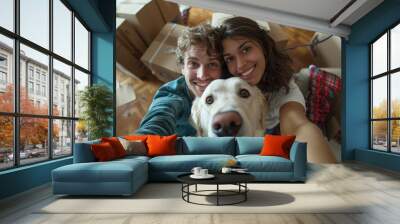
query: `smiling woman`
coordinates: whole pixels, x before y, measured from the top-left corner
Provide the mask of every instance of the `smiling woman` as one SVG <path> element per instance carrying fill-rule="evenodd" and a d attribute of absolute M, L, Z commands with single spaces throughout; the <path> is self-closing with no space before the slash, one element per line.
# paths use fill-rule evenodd
<path fill-rule="evenodd" d="M 278 49 L 274 41 L 263 28 L 262 28 L 253 20 L 243 17 L 235 17 L 224 20 L 219 30 L 224 60 L 230 73 L 234 76 L 239 77 L 251 85 L 256 86 L 262 91 L 268 103 L 267 122 L 267 133 L 289 135 L 296 135 L 296 140 L 308 143 L 307 151 L 308 161 L 313 162 L 335 162 L 335 158 L 322 134 L 321 130 L 307 119 L 305 111 L 305 100 L 299 88 L 292 77 L 293 72 L 290 66 L 291 61 L 288 55 Z"/>

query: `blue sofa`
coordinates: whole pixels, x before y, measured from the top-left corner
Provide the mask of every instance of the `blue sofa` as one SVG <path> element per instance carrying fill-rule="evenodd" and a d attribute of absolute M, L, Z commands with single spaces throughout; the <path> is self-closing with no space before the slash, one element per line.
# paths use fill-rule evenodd
<path fill-rule="evenodd" d="M 258 156 L 263 144 L 264 137 L 183 137 L 177 139 L 177 155 L 152 157 L 140 156 L 129 156 L 116 160 L 104 162 L 96 162 L 89 145 L 100 142 L 96 141 L 75 144 L 74 163 L 52 170 L 52 185 L 54 194 L 83 195 L 131 195 L 147 182 L 175 181 L 178 175 L 189 172 L 194 167 L 199 166 L 208 169 L 212 172 L 218 172 L 231 159 L 236 159 L 241 168 L 247 168 L 249 172 L 255 176 L 256 181 L 265 182 L 304 182 L 306 178 L 306 172 L 307 162 L 306 143 L 294 142 L 291 148 L 289 160 L 281 157 L 271 156 Z"/>

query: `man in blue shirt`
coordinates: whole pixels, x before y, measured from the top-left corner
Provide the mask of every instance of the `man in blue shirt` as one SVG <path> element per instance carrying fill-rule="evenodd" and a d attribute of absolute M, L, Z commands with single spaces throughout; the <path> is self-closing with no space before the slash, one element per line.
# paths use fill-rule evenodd
<path fill-rule="evenodd" d="M 188 28 L 179 36 L 176 52 L 178 62 L 181 67 L 182 76 L 161 86 L 155 95 L 147 113 L 144 117 L 139 128 L 136 132 L 138 134 L 144 134 L 169 135 L 176 134 L 179 136 L 196 136 L 196 130 L 190 123 L 190 117 L 192 102 L 195 97 L 201 96 L 208 84 L 215 79 L 221 78 L 222 74 L 222 56 L 217 53 L 219 48 L 217 41 L 217 35 L 214 29 L 208 25 L 202 25 L 192 28 Z"/>

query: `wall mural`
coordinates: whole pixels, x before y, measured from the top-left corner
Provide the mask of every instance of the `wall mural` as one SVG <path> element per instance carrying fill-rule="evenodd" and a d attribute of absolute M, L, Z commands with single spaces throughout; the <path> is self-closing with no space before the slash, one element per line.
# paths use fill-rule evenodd
<path fill-rule="evenodd" d="M 229 15 L 196 8 L 188 8 L 174 17 L 174 22 L 165 21 L 158 34 L 154 34 L 151 42 L 141 41 L 142 46 L 136 46 L 138 42 L 133 39 L 142 37 L 140 29 L 122 20 L 117 25 L 117 106 L 117 135 L 142 134 L 152 134 L 167 135 L 176 133 L 180 136 L 262 136 L 266 133 L 279 134 L 287 134 L 293 131 L 298 125 L 307 124 L 297 137 L 309 142 L 307 138 L 320 139 L 310 145 L 328 149 L 340 160 L 340 132 L 341 90 L 341 41 L 338 37 L 261 21 L 253 21 L 264 30 L 270 42 L 263 42 L 257 39 L 254 33 L 236 41 L 231 35 L 219 40 L 225 57 L 219 58 L 203 49 L 187 48 L 180 52 L 181 60 L 177 62 L 177 40 L 188 27 L 195 27 L 207 23 L 212 24 L 214 28 L 219 26 Z M 274 65 L 276 80 L 269 80 L 265 77 L 269 74 L 268 68 L 274 61 L 280 65 Z M 203 35 L 211 35 L 205 27 L 196 29 Z M 231 27 L 244 21 L 232 21 Z M 287 115 L 280 110 L 286 104 Z M 267 51 L 275 51 L 270 55 L 264 57 Z M 269 87 L 276 82 L 279 88 Z M 262 47 L 273 42 L 273 47 Z M 244 22 L 252 21 L 245 18 Z M 133 58 L 127 61 L 127 56 Z M 212 81 L 221 78 L 225 80 Z M 136 63 L 133 67 L 132 61 Z"/>

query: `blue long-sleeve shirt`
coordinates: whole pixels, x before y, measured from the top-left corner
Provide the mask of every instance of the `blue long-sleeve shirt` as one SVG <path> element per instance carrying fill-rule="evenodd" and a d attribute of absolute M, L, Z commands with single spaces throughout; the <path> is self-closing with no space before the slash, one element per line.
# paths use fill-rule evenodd
<path fill-rule="evenodd" d="M 144 117 L 139 127 L 136 131 L 137 134 L 154 134 L 163 136 L 175 134 L 179 136 L 196 136 L 196 130 L 189 122 L 191 112 L 191 108 L 193 99 L 186 84 L 184 77 L 182 76 L 174 80 L 169 82 L 161 86 L 155 95 L 147 113 Z"/>

